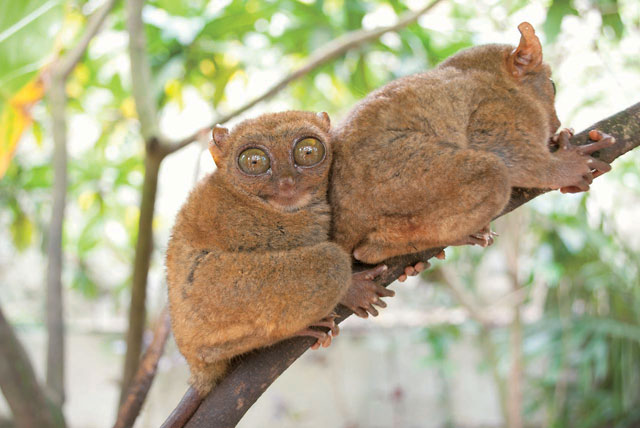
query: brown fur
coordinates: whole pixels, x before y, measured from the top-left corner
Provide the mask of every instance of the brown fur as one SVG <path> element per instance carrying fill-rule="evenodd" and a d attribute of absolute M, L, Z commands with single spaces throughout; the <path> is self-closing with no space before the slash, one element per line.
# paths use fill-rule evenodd
<path fill-rule="evenodd" d="M 343 123 L 331 132 L 336 148 L 329 194 L 333 212 L 332 239 L 365 263 L 377 263 L 390 257 L 453 244 L 482 229 L 503 209 L 509 198 L 511 187 L 559 187 L 572 185 L 590 172 L 586 157 L 571 151 L 551 153 L 547 144 L 559 125 L 554 106 L 554 94 L 549 67 L 543 63 L 540 45 L 529 24 L 523 23 L 519 28 L 522 34 L 521 44 L 516 48 L 508 45 L 486 45 L 465 50 L 453 56 L 431 71 L 398 79 L 371 93 L 354 108 Z"/>
<path fill-rule="evenodd" d="M 326 198 L 329 165 L 332 157 L 328 131 L 328 116 L 302 112 L 286 112 L 266 115 L 239 124 L 230 135 L 221 127 L 214 131 L 215 144 L 210 148 L 219 169 L 199 182 L 178 214 L 168 247 L 166 261 L 173 332 L 179 348 L 189 364 L 192 373 L 191 382 L 203 397 L 224 372 L 230 358 L 255 348 L 263 347 L 291 336 L 331 313 L 351 282 L 350 256 L 336 244 L 328 242 L 329 208 Z M 291 150 L 296 140 L 312 135 L 326 144 L 325 160 L 313 167 L 301 168 L 292 163 Z M 271 172 L 262 176 L 248 176 L 237 169 L 238 156 L 247 146 L 263 148 L 271 156 Z M 291 189 L 295 190 L 283 196 L 283 188 Z"/>

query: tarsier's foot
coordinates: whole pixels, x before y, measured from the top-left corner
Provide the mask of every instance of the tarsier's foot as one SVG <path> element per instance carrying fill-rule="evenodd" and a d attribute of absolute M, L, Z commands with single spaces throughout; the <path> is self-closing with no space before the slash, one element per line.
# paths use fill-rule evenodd
<path fill-rule="evenodd" d="M 404 273 L 399 276 L 397 280 L 400 282 L 404 282 L 410 276 L 415 276 L 424 270 L 430 267 L 430 263 L 428 262 L 419 262 L 412 266 L 408 266 L 404 268 Z"/>
<path fill-rule="evenodd" d="M 589 156 L 595 152 L 615 144 L 615 138 L 609 135 L 596 130 L 589 131 L 589 138 L 596 142 L 579 146 L 571 144 L 569 140 L 573 135 L 572 130 L 565 129 L 552 138 L 552 143 L 558 146 L 557 154 L 566 159 L 567 169 L 572 175 L 572 180 L 574 184 L 566 186 L 559 186 L 551 188 L 559 188 L 562 193 L 575 193 L 588 191 L 593 179 L 609 171 L 611 167 L 608 163 L 596 158 Z"/>
<path fill-rule="evenodd" d="M 480 231 L 470 235 L 452 244 L 456 246 L 461 245 L 478 245 L 482 247 L 488 247 L 494 243 L 494 237 L 499 235 L 490 229 L 490 224 L 481 229 Z"/>
<path fill-rule="evenodd" d="M 333 338 L 339 334 L 339 326 L 334 322 L 337 317 L 337 314 L 333 313 L 318 321 L 313 323 L 306 328 L 298 332 L 295 336 L 310 336 L 316 338 L 317 340 L 311 347 L 311 349 L 316 350 L 321 346 L 327 348 L 331 343 Z M 311 327 L 322 327 L 329 328 L 330 332 L 326 332 L 314 329 Z"/>
<path fill-rule="evenodd" d="M 565 134 L 570 138 L 574 137 L 575 132 L 573 128 L 564 128 L 558 132 L 558 134 L 553 135 L 550 139 L 548 144 L 550 149 L 558 150 L 559 146 L 559 141 L 560 135 Z"/>
<path fill-rule="evenodd" d="M 363 263 L 368 264 L 374 264 L 386 259 L 390 257 L 382 250 L 381 246 L 369 243 L 364 243 L 357 247 L 353 252 L 353 257 L 357 260 Z"/>
<path fill-rule="evenodd" d="M 352 283 L 339 303 L 351 310 L 358 316 L 365 318 L 370 314 L 374 316 L 378 316 L 378 310 L 373 306 L 375 305 L 383 308 L 387 306 L 385 302 L 381 300 L 381 297 L 390 297 L 395 295 L 395 292 L 377 284 L 373 280 L 388 269 L 384 264 L 371 269 L 352 274 Z"/>

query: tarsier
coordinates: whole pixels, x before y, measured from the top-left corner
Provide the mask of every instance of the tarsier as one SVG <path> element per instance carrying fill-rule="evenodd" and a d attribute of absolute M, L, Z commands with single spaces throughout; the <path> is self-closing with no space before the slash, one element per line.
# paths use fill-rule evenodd
<path fill-rule="evenodd" d="M 483 45 L 459 52 L 431 71 L 398 79 L 373 92 L 353 108 L 349 115 L 331 134 L 336 146 L 329 195 L 332 211 L 332 239 L 362 262 L 374 264 L 394 256 L 418 252 L 427 248 L 466 244 L 489 245 L 493 239 L 488 224 L 502 211 L 509 199 L 512 187 L 560 189 L 564 192 L 586 191 L 594 177 L 611 169 L 608 164 L 589 155 L 616 142 L 611 137 L 592 130 L 590 137 L 597 142 L 578 147 L 570 144 L 571 131 L 565 130 L 553 136 L 560 124 L 554 108 L 555 90 L 549 66 L 542 62 L 541 45 L 530 24 L 522 22 L 519 26 L 521 37 L 519 46 L 501 45 Z M 410 266 L 405 272 L 416 272 Z M 549 146 L 558 146 L 553 153 Z"/>
<path fill-rule="evenodd" d="M 231 132 L 218 126 L 214 130 L 210 150 L 218 169 L 199 182 L 178 214 L 168 246 L 166 260 L 171 318 L 176 343 L 190 366 L 192 384 L 202 398 L 224 373 L 232 357 L 296 335 L 312 336 L 318 339 L 312 347 L 328 346 L 338 330 L 331 310 L 340 302 L 362 316 L 378 313 L 372 305 L 385 306 L 380 297 L 394 294 L 371 281 L 387 267 L 381 266 L 352 275 L 350 255 L 337 245 L 328 241 L 330 213 L 326 195 L 333 148 L 328 136 L 330 124 L 327 113 L 286 112 L 266 115 L 240 123 Z M 314 326 L 329 327 L 331 334 L 312 328 Z"/>

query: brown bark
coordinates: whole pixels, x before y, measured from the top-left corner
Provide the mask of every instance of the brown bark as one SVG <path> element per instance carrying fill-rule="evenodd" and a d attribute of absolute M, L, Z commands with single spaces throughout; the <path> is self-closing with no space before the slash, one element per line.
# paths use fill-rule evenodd
<path fill-rule="evenodd" d="M 64 418 L 59 406 L 48 401 L 37 380 L 35 373 L 25 350 L 13 331 L 0 308 L 0 388 L 11 410 L 15 427 L 52 428 L 65 426 Z"/>
<path fill-rule="evenodd" d="M 138 368 L 142 345 L 142 337 L 144 332 L 146 316 L 146 291 L 147 279 L 153 247 L 153 233 L 152 226 L 156 197 L 159 170 L 161 161 L 160 157 L 152 155 L 153 148 L 148 146 L 145 161 L 145 171 L 140 208 L 137 243 L 136 244 L 131 295 L 131 301 L 129 311 L 129 327 L 127 335 L 127 351 L 125 357 L 120 403 L 124 402 L 127 391 Z"/>
<path fill-rule="evenodd" d="M 64 78 L 56 72 L 52 78 L 52 84 L 49 90 L 49 99 L 53 120 L 53 131 L 54 147 L 53 160 L 54 176 L 52 196 L 53 202 L 51 220 L 49 226 L 47 252 L 48 256 L 46 294 L 46 322 L 48 335 L 46 374 L 47 386 L 51 392 L 52 398 L 58 405 L 62 405 L 64 401 L 64 329 L 62 283 L 61 279 L 63 258 L 62 239 L 62 230 L 65 212 L 67 184 L 66 120 L 64 112 L 66 102 Z"/>
<path fill-rule="evenodd" d="M 314 340 L 310 338 L 293 338 L 264 349 L 258 350 L 246 355 L 234 362 L 228 374 L 206 398 L 186 426 L 190 428 L 219 428 L 235 426 L 245 413 L 275 379 L 309 348 Z M 588 129 L 597 128 L 614 136 L 617 140 L 616 144 L 600 152 L 598 157 L 609 162 L 640 145 L 640 102 L 594 125 Z M 405 267 L 431 258 L 440 252 L 442 248 L 435 248 L 416 254 L 389 259 L 386 263 L 389 269 L 376 281 L 385 286 L 390 284 L 403 272 Z M 514 189 L 510 202 L 501 216 L 549 190 Z M 586 130 L 571 138 L 574 144 L 584 144 L 588 138 Z M 350 311 L 340 306 L 337 311 L 340 316 L 339 322 L 351 315 Z"/>
<path fill-rule="evenodd" d="M 147 349 L 141 361 L 139 368 L 132 381 L 132 385 L 128 392 L 119 410 L 117 419 L 113 428 L 128 428 L 132 427 L 143 405 L 156 373 L 158 363 L 163 353 L 165 345 L 171 331 L 171 327 L 169 313 L 166 306 L 157 321 L 152 342 Z"/>

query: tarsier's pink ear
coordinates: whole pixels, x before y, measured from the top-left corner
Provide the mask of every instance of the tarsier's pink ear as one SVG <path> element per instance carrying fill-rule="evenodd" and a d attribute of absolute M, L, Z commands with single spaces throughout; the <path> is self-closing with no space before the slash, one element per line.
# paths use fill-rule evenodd
<path fill-rule="evenodd" d="M 329 130 L 331 125 L 330 120 L 328 113 L 324 112 L 320 112 L 316 114 L 321 120 L 326 128 L 327 132 Z"/>
<path fill-rule="evenodd" d="M 222 156 L 224 144 L 229 134 L 229 130 L 226 128 L 216 124 L 212 131 L 212 139 L 209 143 L 209 150 L 215 162 L 218 167 Z"/>
<path fill-rule="evenodd" d="M 527 22 L 523 22 L 517 27 L 521 34 L 520 42 L 517 48 L 512 51 L 507 59 L 507 67 L 510 74 L 518 79 L 527 73 L 536 69 L 542 62 L 542 48 L 539 40 L 532 25 Z"/>

